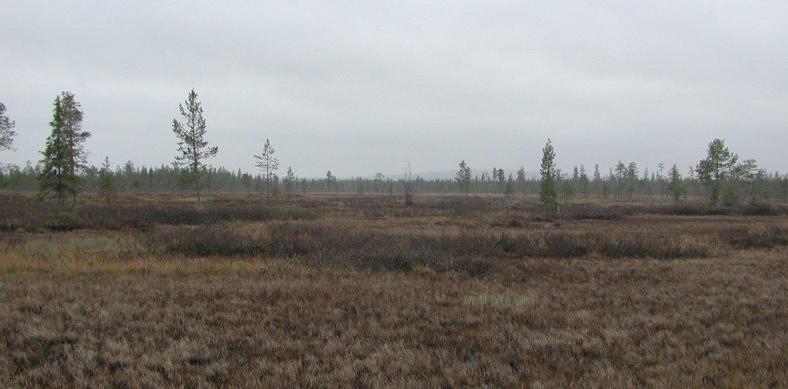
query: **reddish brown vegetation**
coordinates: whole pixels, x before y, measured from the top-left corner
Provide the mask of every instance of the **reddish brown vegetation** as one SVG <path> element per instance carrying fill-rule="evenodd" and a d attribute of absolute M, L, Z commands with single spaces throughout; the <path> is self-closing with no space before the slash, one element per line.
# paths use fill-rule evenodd
<path fill-rule="evenodd" d="M 78 230 L 54 231 L 42 226 L 18 227 L 0 234 L 0 382 L 3 386 L 160 385 L 373 386 L 645 386 L 788 386 L 785 323 L 788 318 L 788 221 L 782 212 L 769 216 L 744 215 L 742 210 L 709 215 L 697 204 L 693 216 L 667 215 L 662 204 L 580 204 L 557 220 L 536 213 L 532 201 L 520 202 L 509 216 L 497 210 L 495 198 L 421 196 L 416 206 L 405 209 L 392 198 L 327 196 L 290 199 L 265 210 L 252 199 L 221 197 L 201 209 L 174 198 L 145 199 L 152 208 L 184 219 L 134 215 L 131 203 L 104 220 L 143 220 L 116 228 L 92 220 Z"/>

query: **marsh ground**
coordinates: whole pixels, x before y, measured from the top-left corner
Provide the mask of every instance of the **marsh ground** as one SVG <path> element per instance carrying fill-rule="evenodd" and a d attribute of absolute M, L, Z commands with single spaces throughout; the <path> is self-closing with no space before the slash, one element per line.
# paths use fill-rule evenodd
<path fill-rule="evenodd" d="M 0 382 L 5 386 L 129 385 L 242 386 L 543 386 L 739 386 L 784 387 L 788 384 L 786 346 L 788 314 L 788 218 L 783 207 L 710 210 L 699 203 L 672 205 L 656 200 L 624 201 L 576 200 L 557 219 L 538 213 L 534 198 L 519 198 L 507 215 L 496 197 L 421 195 L 415 207 L 403 208 L 397 199 L 384 196 L 314 195 L 279 200 L 267 207 L 250 195 L 216 195 L 199 208 L 178 196 L 123 197 L 111 210 L 89 203 L 65 214 L 22 197 L 4 197 L 0 251 Z"/>

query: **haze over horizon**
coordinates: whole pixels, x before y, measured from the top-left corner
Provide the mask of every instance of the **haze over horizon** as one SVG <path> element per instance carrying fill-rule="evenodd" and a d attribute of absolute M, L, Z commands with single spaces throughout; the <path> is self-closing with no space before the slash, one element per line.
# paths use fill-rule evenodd
<path fill-rule="evenodd" d="M 152 2 L 28 1 L 7 3 L 0 14 L 0 35 L 6 37 L 1 48 L 0 96 L 16 126 L 15 151 L 0 152 L 1 162 L 38 161 L 49 127 L 53 98 L 64 89 L 75 93 L 85 113 L 84 128 L 94 133 L 87 143 L 90 163 L 97 165 L 107 154 L 115 165 L 130 160 L 139 165 L 170 164 L 177 151 L 171 123 L 191 87 L 199 93 L 208 123 L 207 139 L 220 150 L 211 165 L 251 171 L 266 138 L 271 138 L 281 162 L 281 174 L 290 165 L 299 176 L 322 177 L 328 169 L 340 177 L 399 174 L 410 161 L 415 173 L 453 170 L 462 159 L 475 169 L 513 169 L 522 165 L 530 172 L 537 170 L 542 147 L 549 136 L 556 148 L 559 167 L 566 171 L 583 162 L 590 175 L 596 162 L 604 175 L 617 160 L 634 161 L 644 167 L 677 163 L 683 173 L 705 155 L 706 145 L 715 137 L 726 139 L 730 150 L 770 171 L 788 172 L 784 149 L 788 136 L 788 1 L 667 1 L 648 3 L 615 0 L 593 5 L 580 0 L 522 4 L 518 2 L 342 2 Z"/>

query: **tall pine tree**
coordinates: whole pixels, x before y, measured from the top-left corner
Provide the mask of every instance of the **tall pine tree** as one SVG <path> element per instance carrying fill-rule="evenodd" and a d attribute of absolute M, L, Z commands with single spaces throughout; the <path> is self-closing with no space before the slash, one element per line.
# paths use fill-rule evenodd
<path fill-rule="evenodd" d="M 184 123 L 173 118 L 172 129 L 178 140 L 178 154 L 175 158 L 175 165 L 187 168 L 189 184 L 192 184 L 199 204 L 201 200 L 200 195 L 201 174 L 205 167 L 204 160 L 214 157 L 218 152 L 218 147 L 209 145 L 205 137 L 207 125 L 203 115 L 203 110 L 197 94 L 193 88 L 187 98 L 184 105 L 179 104 L 179 111 Z"/>
<path fill-rule="evenodd" d="M 275 150 L 269 139 L 266 139 L 262 153 L 259 155 L 252 155 L 257 161 L 254 165 L 263 172 L 266 186 L 266 201 L 270 201 L 271 187 L 275 173 L 279 166 L 279 160 L 274 156 Z"/>

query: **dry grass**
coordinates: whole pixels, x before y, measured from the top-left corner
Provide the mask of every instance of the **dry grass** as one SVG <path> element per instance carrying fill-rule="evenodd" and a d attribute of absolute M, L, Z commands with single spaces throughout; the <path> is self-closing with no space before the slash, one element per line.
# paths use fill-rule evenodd
<path fill-rule="evenodd" d="M 452 204 L 466 200 L 429 198 L 415 210 L 403 210 L 387 199 L 326 197 L 296 199 L 282 205 L 310 209 L 320 217 L 310 221 L 234 221 L 208 226 L 160 226 L 147 230 L 0 233 L 0 386 L 409 386 L 692 386 L 787 387 L 788 257 L 785 217 L 729 215 L 681 216 L 631 214 L 615 219 L 538 220 L 531 214 L 519 214 L 526 225 L 508 226 L 495 208 L 455 209 Z M 574 256 L 506 250 L 509 241 L 527 241 L 549 233 L 579 239 L 593 249 L 599 242 L 624 242 L 650 251 L 645 255 L 611 255 L 594 249 Z M 215 234 L 214 246 L 236 248 L 234 252 L 195 253 L 166 244 L 193 235 L 190 245 L 209 240 L 207 231 Z M 691 247 L 702 245 L 708 250 L 672 260 L 658 256 L 663 238 Z M 371 214 L 375 204 L 380 205 L 381 215 Z M 484 266 L 484 272 L 472 271 L 473 264 Z M 392 266 L 374 265 L 397 259 Z"/>

